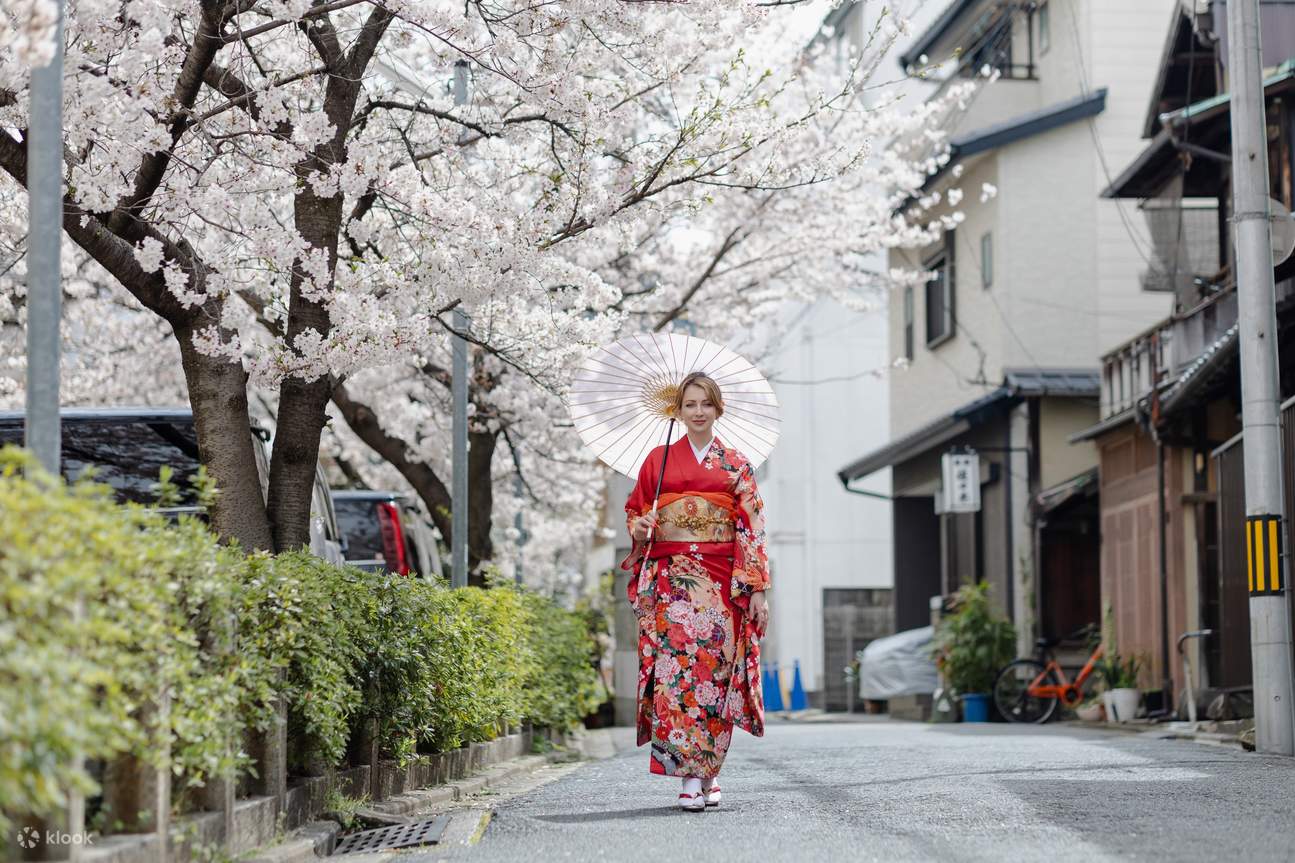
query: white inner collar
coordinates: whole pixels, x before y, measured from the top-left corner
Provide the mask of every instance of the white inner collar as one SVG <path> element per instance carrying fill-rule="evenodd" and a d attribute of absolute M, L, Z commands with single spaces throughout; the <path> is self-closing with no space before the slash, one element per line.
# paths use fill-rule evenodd
<path fill-rule="evenodd" d="M 702 448 L 698 449 L 692 442 L 691 438 L 688 439 L 698 463 L 700 464 L 704 459 L 709 451 L 714 439 L 713 436 Z"/>

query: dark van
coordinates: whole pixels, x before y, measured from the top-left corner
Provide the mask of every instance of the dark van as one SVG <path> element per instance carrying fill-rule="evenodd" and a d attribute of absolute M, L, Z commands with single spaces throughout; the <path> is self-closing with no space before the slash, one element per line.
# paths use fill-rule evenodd
<path fill-rule="evenodd" d="M 118 502 L 132 502 L 152 507 L 170 516 L 186 514 L 206 518 L 191 482 L 198 472 L 200 461 L 192 412 L 189 408 L 116 407 L 62 410 L 61 474 L 69 480 L 76 480 L 92 467 L 94 481 L 111 486 Z M 312 499 L 311 552 L 335 564 L 342 561 L 340 538 L 327 484 L 318 470 Z M 20 412 L 0 412 L 0 445 L 24 445 L 24 414 Z M 266 430 L 253 426 L 249 430 L 264 495 L 268 486 L 269 460 Z M 169 467 L 180 498 L 174 506 L 156 507 L 158 477 L 163 467 Z"/>

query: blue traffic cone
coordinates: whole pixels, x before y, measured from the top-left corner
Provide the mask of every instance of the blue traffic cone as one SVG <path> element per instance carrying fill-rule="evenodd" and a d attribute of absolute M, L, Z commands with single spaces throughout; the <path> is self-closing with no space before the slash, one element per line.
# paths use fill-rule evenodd
<path fill-rule="evenodd" d="M 762 665 L 761 672 L 761 685 L 763 704 L 766 711 L 771 709 L 772 689 L 772 681 L 770 672 L 768 666 Z"/>
<path fill-rule="evenodd" d="M 785 709 L 780 684 L 778 670 L 775 662 L 769 675 L 769 684 L 765 690 L 765 709 L 768 711 L 782 711 Z"/>
<path fill-rule="evenodd" d="M 807 708 L 807 696 L 802 683 L 798 659 L 794 661 L 794 670 L 792 686 L 790 694 L 790 709 L 793 711 L 799 711 Z"/>

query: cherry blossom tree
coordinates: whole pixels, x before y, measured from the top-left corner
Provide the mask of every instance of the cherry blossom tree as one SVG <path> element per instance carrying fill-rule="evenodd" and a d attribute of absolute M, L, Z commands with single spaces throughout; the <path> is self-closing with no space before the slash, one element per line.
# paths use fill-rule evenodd
<path fill-rule="evenodd" d="M 860 270 L 866 252 L 928 240 L 934 227 L 892 216 L 896 203 L 916 194 L 939 158 L 938 105 L 892 105 L 872 74 L 901 23 L 881 15 L 867 49 L 837 65 L 786 39 L 784 5 L 737 0 L 691 3 L 578 0 L 562 3 L 335 0 L 77 0 L 67 18 L 65 224 L 89 284 L 120 284 L 122 319 L 151 334 L 172 334 L 208 468 L 222 492 L 211 518 L 216 529 L 250 547 L 287 548 L 305 543 L 311 481 L 330 407 L 346 426 L 327 445 L 337 455 L 363 440 L 417 491 L 448 538 L 447 448 L 450 311 L 462 304 L 473 321 L 462 335 L 472 343 L 472 557 L 492 560 L 492 517 L 518 505 L 495 500 L 495 486 L 520 470 L 527 496 L 583 530 L 595 523 L 602 477 L 566 426 L 560 395 L 579 359 L 626 327 L 659 330 L 685 321 L 703 335 L 727 340 L 790 297 L 830 294 L 858 304 L 884 300 L 885 278 Z M 22 205 L 28 68 L 49 40 L 42 0 L 6 7 L 0 52 L 0 207 Z M 277 423 L 268 505 L 263 505 L 248 442 L 249 387 L 273 405 Z M 22 271 L 15 263 L 4 277 L 0 318 L 21 321 Z M 925 133 L 937 152 L 919 155 L 875 144 Z M 468 63 L 471 99 L 459 105 L 447 86 L 456 63 Z M 0 218 L 9 250 L 22 250 L 22 221 Z"/>

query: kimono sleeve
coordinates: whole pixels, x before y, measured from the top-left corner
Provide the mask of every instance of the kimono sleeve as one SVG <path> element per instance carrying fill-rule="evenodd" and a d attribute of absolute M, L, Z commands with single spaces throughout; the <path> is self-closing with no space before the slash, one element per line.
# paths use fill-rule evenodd
<path fill-rule="evenodd" d="M 626 528 L 631 537 L 632 549 L 620 565 L 622 569 L 633 571 L 646 549 L 646 544 L 634 540 L 630 529 L 634 519 L 650 508 L 654 492 L 653 484 L 655 473 L 653 466 L 655 460 L 652 452 L 640 468 L 638 479 L 625 504 L 626 518 Z"/>
<path fill-rule="evenodd" d="M 731 583 L 731 592 L 734 599 L 749 597 L 752 593 L 767 590 L 770 584 L 765 538 L 763 504 L 758 491 L 753 470 L 748 462 L 744 461 L 738 473 L 735 491 L 736 502 L 734 562 Z"/>

